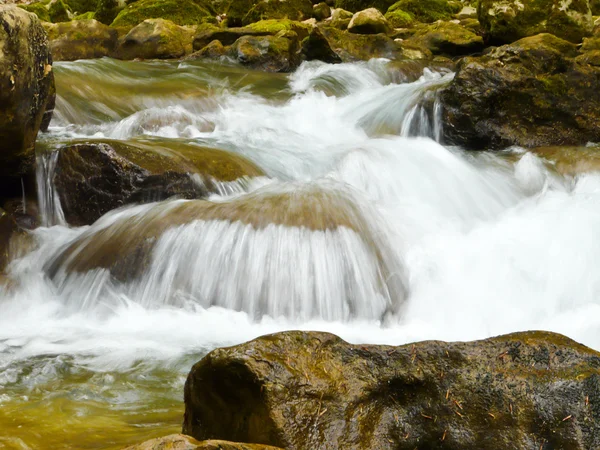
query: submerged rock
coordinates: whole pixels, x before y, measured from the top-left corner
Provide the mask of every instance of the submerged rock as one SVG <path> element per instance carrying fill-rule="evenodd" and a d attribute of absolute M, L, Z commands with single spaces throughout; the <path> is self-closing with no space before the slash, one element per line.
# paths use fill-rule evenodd
<path fill-rule="evenodd" d="M 241 156 L 219 150 L 185 145 L 169 148 L 139 144 L 131 145 L 116 141 L 75 144 L 62 148 L 57 160 L 54 181 L 67 222 L 77 226 L 90 224 L 109 211 L 127 204 L 161 200 L 173 196 L 188 198 L 202 198 L 215 190 L 214 181 L 232 181 L 242 177 L 263 176 L 262 170 Z"/>
<path fill-rule="evenodd" d="M 0 176 L 20 176 L 33 170 L 35 141 L 46 112 L 53 103 L 54 77 L 52 70 L 52 60 L 46 32 L 35 15 L 13 5 L 0 5 Z"/>
<path fill-rule="evenodd" d="M 315 185 L 268 185 L 250 193 L 216 201 L 180 200 L 140 206 L 105 216 L 60 252 L 47 268 L 47 272 L 63 295 L 81 306 L 81 291 L 94 279 L 94 292 L 87 296 L 86 303 L 93 306 L 111 292 L 114 283 L 124 284 L 135 293 L 135 301 L 147 307 L 178 304 L 184 297 L 204 308 L 216 306 L 247 313 L 251 317 L 286 317 L 292 320 L 307 320 L 317 317 L 323 320 L 345 321 L 357 317 L 367 320 L 383 320 L 400 312 L 405 296 L 406 281 L 402 262 L 392 248 L 388 232 L 373 208 L 358 203 L 352 194 L 338 188 Z"/>
<path fill-rule="evenodd" d="M 582 38 L 591 34 L 593 29 L 593 23 L 589 0 L 480 0 L 478 7 L 478 18 L 486 33 L 487 38 L 493 43 L 510 43 L 525 37 L 531 36 L 541 33 L 550 33 L 562 38 L 576 43 L 581 42 Z"/>
<path fill-rule="evenodd" d="M 185 410 L 183 432 L 199 439 L 229 439 L 273 445 L 288 449 L 434 449 L 489 450 L 555 448 L 600 448 L 600 354 L 563 336 L 545 332 L 516 333 L 480 341 L 451 343 L 431 341 L 400 346 L 352 345 L 331 334 L 295 331 L 266 336 L 238 346 L 214 350 L 192 368 L 185 386 Z"/>
<path fill-rule="evenodd" d="M 192 52 L 193 28 L 179 26 L 169 20 L 159 19 L 148 19 L 133 28 L 126 36 L 122 38 L 114 54 L 116 58 L 125 60 L 138 58 L 145 59 L 170 59 L 179 58 Z"/>
<path fill-rule="evenodd" d="M 444 132 L 449 142 L 473 149 L 500 148 L 516 145 L 530 148 L 553 145 L 584 145 L 588 142 L 600 142 L 600 91 L 597 87 L 600 82 L 600 68 L 582 59 L 575 45 L 549 34 L 541 34 L 500 47 L 479 58 L 465 58 L 458 66 L 456 76 L 449 86 L 441 92 L 441 98 L 444 105 Z"/>
<path fill-rule="evenodd" d="M 74 21 L 57 24 L 45 24 L 44 26 L 49 36 L 51 52 L 55 61 L 72 61 L 80 59 L 88 59 L 105 57 L 111 55 L 116 46 L 118 35 L 117 31 L 95 20 L 74 20 Z"/>
<path fill-rule="evenodd" d="M 149 440 L 141 444 L 128 447 L 122 450 L 213 450 L 278 450 L 274 447 L 260 444 L 246 444 L 217 440 L 204 441 L 200 442 L 189 436 L 178 434 L 174 434 L 166 437 Z"/>
<path fill-rule="evenodd" d="M 386 19 L 380 11 L 375 8 L 371 8 L 355 13 L 348 26 L 348 31 L 352 33 L 361 34 L 371 34 L 386 33 L 390 30 L 390 26 Z"/>

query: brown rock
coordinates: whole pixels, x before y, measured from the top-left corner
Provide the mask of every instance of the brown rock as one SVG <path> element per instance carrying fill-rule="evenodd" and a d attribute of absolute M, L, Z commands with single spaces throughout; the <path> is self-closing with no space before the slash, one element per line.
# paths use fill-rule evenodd
<path fill-rule="evenodd" d="M 487 450 L 555 448 L 568 449 L 600 448 L 600 354 L 561 335 L 537 331 L 510 334 L 480 341 L 451 343 L 431 341 L 400 346 L 352 345 L 331 334 L 295 331 L 266 336 L 238 346 L 214 350 L 192 368 L 185 386 L 185 410 L 183 432 L 199 439 L 224 439 L 273 445 L 288 449 L 418 449 Z"/>
<path fill-rule="evenodd" d="M 189 436 L 178 434 L 172 435 L 147 441 L 141 444 L 128 447 L 122 450 L 279 450 L 275 447 L 258 444 L 246 444 L 215 440 L 204 441 L 200 442 Z"/>

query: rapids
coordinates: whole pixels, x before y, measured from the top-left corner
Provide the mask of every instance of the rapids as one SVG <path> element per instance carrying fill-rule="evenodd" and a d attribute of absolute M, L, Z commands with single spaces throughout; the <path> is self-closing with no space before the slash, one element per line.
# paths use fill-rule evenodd
<path fill-rule="evenodd" d="M 551 161 L 517 148 L 498 153 L 468 153 L 440 144 L 442 133 L 436 90 L 452 79 L 453 73 L 426 69 L 417 81 L 408 83 L 385 60 L 335 65 L 306 63 L 290 75 L 251 72 L 229 63 L 121 62 L 106 59 L 56 64 L 57 109 L 48 135 L 41 136 L 38 169 L 39 203 L 44 226 L 32 232 L 36 249 L 10 264 L 9 273 L 14 282 L 0 294 L 0 449 L 115 448 L 180 430 L 183 384 L 190 366 L 214 347 L 237 344 L 260 335 L 288 329 L 328 330 L 352 342 L 400 344 L 423 339 L 470 340 L 519 330 L 544 329 L 562 333 L 600 350 L 600 257 L 600 173 L 592 172 L 562 174 Z M 77 275 L 69 276 L 59 261 L 66 249 L 83 241 L 99 244 L 100 236 L 127 241 L 129 223 L 150 225 L 152 218 L 187 202 L 176 200 L 115 210 L 88 228 L 66 227 L 52 182 L 56 148 L 67 141 L 106 138 L 168 146 L 169 141 L 214 147 L 242 154 L 261 167 L 268 176 L 224 187 L 208 207 L 227 211 L 226 216 L 198 216 L 158 235 L 148 268 L 135 280 L 113 281 L 105 268 L 91 269 L 76 254 L 69 256 Z M 309 192 L 339 193 L 344 200 L 319 206 L 334 219 L 349 209 L 357 219 L 315 227 L 312 214 L 285 215 L 297 205 L 274 202 L 264 215 L 246 211 L 249 199 L 262 199 L 266 192 Z"/>

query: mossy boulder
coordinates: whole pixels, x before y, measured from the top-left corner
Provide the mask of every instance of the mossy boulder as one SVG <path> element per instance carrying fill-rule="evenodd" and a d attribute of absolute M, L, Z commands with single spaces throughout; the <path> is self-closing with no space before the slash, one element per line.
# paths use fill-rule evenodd
<path fill-rule="evenodd" d="M 213 450 L 282 450 L 275 447 L 259 444 L 247 444 L 216 440 L 212 440 L 199 442 L 191 437 L 181 434 L 176 434 L 168 436 L 154 439 L 145 442 L 141 444 L 128 447 L 123 450 Z"/>
<path fill-rule="evenodd" d="M 478 341 L 452 343 L 429 341 L 399 346 L 352 345 L 329 333 L 291 331 L 262 337 L 242 345 L 214 350 L 191 369 L 184 389 L 185 409 L 183 432 L 198 439 L 228 439 L 274 445 L 290 450 L 311 449 L 432 449 L 491 450 L 555 448 L 600 448 L 600 354 L 563 336 L 547 332 L 523 332 Z"/>
<path fill-rule="evenodd" d="M 321 27 L 321 31 L 329 43 L 332 50 L 345 62 L 361 60 L 368 60 L 372 58 L 383 58 L 396 59 L 402 57 L 402 49 L 399 43 L 396 42 L 384 34 L 365 35 L 352 33 L 331 27 Z"/>
<path fill-rule="evenodd" d="M 120 41 L 115 51 L 113 56 L 119 59 L 129 60 L 134 59 L 170 59 L 179 58 L 192 52 L 192 48 L 193 36 L 196 31 L 192 28 L 179 26 L 169 20 L 161 19 L 148 19 L 131 29 Z"/>
<path fill-rule="evenodd" d="M 319 60 L 330 64 L 341 63 L 342 61 L 339 55 L 333 51 L 328 41 L 318 27 L 314 27 L 309 36 L 302 41 L 302 58 L 308 61 L 315 60 Z"/>
<path fill-rule="evenodd" d="M 96 13 L 94 12 L 85 12 L 87 13 L 80 14 L 76 16 L 73 17 L 73 21 L 82 20 L 80 21 L 91 20 L 95 20 L 95 17 Z"/>
<path fill-rule="evenodd" d="M 104 24 L 109 25 L 113 22 L 119 13 L 123 8 L 118 0 L 98 0 L 97 8 L 94 15 L 95 19 L 99 21 Z"/>
<path fill-rule="evenodd" d="M 378 9 L 381 13 L 385 13 L 392 4 L 393 4 L 394 0 L 335 0 L 334 8 L 340 8 L 349 11 L 353 13 L 364 10 L 370 8 L 374 8 Z"/>
<path fill-rule="evenodd" d="M 244 36 L 237 40 L 231 47 L 230 56 L 243 65 L 258 70 L 270 72 L 289 72 L 295 69 L 300 63 L 299 51 L 300 47 L 299 38 L 295 32 L 287 32 L 283 31 L 274 36 Z"/>
<path fill-rule="evenodd" d="M 160 18 L 171 21 L 178 25 L 194 25 L 212 21 L 214 18 L 214 12 L 210 3 L 197 0 L 140 0 L 131 3 L 121 10 L 112 23 L 113 27 L 131 27 L 141 23 L 147 19 L 153 19 Z"/>
<path fill-rule="evenodd" d="M 584 145 L 588 142 L 600 142 L 600 91 L 597 87 L 600 80 L 600 68 L 582 61 L 577 46 L 547 33 L 519 40 L 515 43 L 496 48 L 482 57 L 464 58 L 458 66 L 456 75 L 450 85 L 442 91 L 441 96 L 444 107 L 444 131 L 448 142 L 474 149 L 501 148 L 516 145 L 527 147 L 536 147 L 554 145 Z"/>
<path fill-rule="evenodd" d="M 304 39 L 312 30 L 313 26 L 307 23 L 305 23 L 287 19 L 270 19 L 266 20 L 263 20 L 253 23 L 248 26 L 254 33 L 267 33 L 271 35 L 275 35 L 281 32 L 293 32 L 297 34 L 300 39 Z"/>
<path fill-rule="evenodd" d="M 370 8 L 354 14 L 348 26 L 348 30 L 350 33 L 361 34 L 376 34 L 389 32 L 391 28 L 387 20 L 379 10 L 375 8 Z"/>
<path fill-rule="evenodd" d="M 313 6 L 313 17 L 319 22 L 331 17 L 331 8 L 328 4 L 324 2 L 321 2 Z"/>
<path fill-rule="evenodd" d="M 425 47 L 435 55 L 439 54 L 451 56 L 461 56 L 481 52 L 484 48 L 484 42 L 482 37 L 465 28 L 460 25 L 450 22 L 438 22 L 418 30 L 406 43 L 412 45 Z"/>
<path fill-rule="evenodd" d="M 40 2 L 36 2 L 34 3 L 17 5 L 21 8 L 29 12 L 34 13 L 41 21 L 46 22 L 51 22 L 52 20 L 48 9 L 48 5 L 44 3 Z"/>
<path fill-rule="evenodd" d="M 117 31 L 95 20 L 72 20 L 74 21 L 57 24 L 45 24 L 44 27 L 47 31 L 50 42 L 50 47 L 54 60 L 59 61 L 72 61 L 80 59 L 89 59 L 105 57 L 111 55 L 116 46 L 118 37 Z"/>
<path fill-rule="evenodd" d="M 229 46 L 239 39 L 244 36 L 266 36 L 271 35 L 271 31 L 262 31 L 247 27 L 221 28 L 213 26 L 202 26 L 198 31 L 193 40 L 193 47 L 194 51 L 198 51 L 204 48 L 212 42 L 216 40 L 220 41 L 222 45 Z"/>
<path fill-rule="evenodd" d="M 399 0 L 399 1 L 390 6 L 387 12 L 402 11 L 411 15 L 417 21 L 425 23 L 431 23 L 440 20 L 446 20 L 451 19 L 456 10 L 447 0 Z"/>
<path fill-rule="evenodd" d="M 332 9 L 331 20 L 328 25 L 335 28 L 342 30 L 346 30 L 353 16 L 353 13 L 340 8 L 337 8 L 333 10 Z"/>
<path fill-rule="evenodd" d="M 65 0 L 65 2 L 73 13 L 75 15 L 80 15 L 89 12 L 95 12 L 98 6 L 99 0 Z"/>
<path fill-rule="evenodd" d="M 48 6 L 48 12 L 52 23 L 65 22 L 70 21 L 73 16 L 72 12 L 67 4 L 62 0 L 51 0 Z"/>
<path fill-rule="evenodd" d="M 225 56 L 229 54 L 230 49 L 229 46 L 225 46 L 218 40 L 212 40 L 211 42 L 199 50 L 191 54 L 185 58 L 186 60 L 207 59 L 218 59 Z"/>
<path fill-rule="evenodd" d="M 174 196 L 186 198 L 201 198 L 216 190 L 215 181 L 232 181 L 245 176 L 258 176 L 264 174 L 259 168 L 242 157 L 224 151 L 181 144 L 170 148 L 140 144 L 133 145 L 116 141 L 77 143 L 60 149 L 53 181 L 68 223 L 78 226 L 90 224 L 112 209 L 131 203 L 140 203 L 159 200 Z M 199 176 L 205 183 L 195 182 L 192 176 Z"/>
<path fill-rule="evenodd" d="M 214 3 L 214 7 L 218 14 L 225 14 L 227 18 L 227 25 L 230 27 L 237 27 L 246 25 L 263 20 L 274 19 L 289 19 L 295 21 L 302 21 L 312 17 L 313 7 L 311 0 L 225 0 L 221 2 Z"/>
<path fill-rule="evenodd" d="M 394 28 L 406 28 L 412 26 L 415 22 L 415 18 L 412 14 L 402 10 L 403 9 L 397 8 L 391 8 L 386 12 L 385 17 L 390 25 Z"/>
<path fill-rule="evenodd" d="M 0 152 L 0 176 L 19 177 L 34 170 L 34 166 L 36 137 L 46 118 L 47 123 L 52 114 L 45 113 L 52 109 L 54 98 L 54 75 L 52 69 L 52 59 L 47 35 L 37 16 L 13 5 L 0 5 L 0 87 Z"/>
<path fill-rule="evenodd" d="M 581 42 L 582 38 L 591 34 L 593 29 L 593 23 L 589 0 L 480 0 L 478 7 L 478 18 L 485 31 L 487 39 L 494 44 L 510 43 L 525 37 L 531 36 L 541 33 L 551 33 L 563 39 L 576 43 Z"/>

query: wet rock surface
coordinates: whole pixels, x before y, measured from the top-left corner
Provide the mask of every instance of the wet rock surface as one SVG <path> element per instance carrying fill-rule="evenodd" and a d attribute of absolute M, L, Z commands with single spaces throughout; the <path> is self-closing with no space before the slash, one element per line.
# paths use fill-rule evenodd
<path fill-rule="evenodd" d="M 554 145 L 584 145 L 588 142 L 600 142 L 600 92 L 597 88 L 600 82 L 600 69 L 587 59 L 593 52 L 579 52 L 575 45 L 549 34 L 540 34 L 500 47 L 479 58 L 465 58 L 459 63 L 455 78 L 441 94 L 444 105 L 445 134 L 447 141 L 471 149 L 501 148 L 513 145 L 519 145 L 527 148 Z"/>
<path fill-rule="evenodd" d="M 88 59 L 105 57 L 112 55 L 117 43 L 118 35 L 117 31 L 93 19 L 91 20 L 79 20 L 57 24 L 45 24 L 44 26 L 49 36 L 52 55 L 55 61 L 72 61 L 80 59 Z"/>
<path fill-rule="evenodd" d="M 0 5 L 0 176 L 20 176 L 33 170 L 35 141 L 46 111 L 53 102 L 54 80 L 52 69 L 52 59 L 46 33 L 36 16 L 13 5 Z"/>
<path fill-rule="evenodd" d="M 230 442 L 218 440 L 212 440 L 200 442 L 189 436 L 178 434 L 155 439 L 145 442 L 141 444 L 128 447 L 124 450 L 210 450 L 278 450 L 274 447 L 260 444 L 247 444 Z"/>
<path fill-rule="evenodd" d="M 490 450 L 548 448 L 597 448 L 600 444 L 600 354 L 563 336 L 546 332 L 523 332 L 472 342 L 450 343 L 431 341 L 400 346 L 352 345 L 331 334 L 316 332 L 286 332 L 260 338 L 242 345 L 214 350 L 192 368 L 185 386 L 186 409 L 183 432 L 199 439 L 228 439 L 274 445 L 289 449 L 362 449 L 369 448 Z"/>
<path fill-rule="evenodd" d="M 262 171 L 243 157 L 219 150 L 188 146 L 182 146 L 174 150 L 158 146 L 130 145 L 115 141 L 102 142 L 92 142 L 71 145 L 61 149 L 58 158 L 54 180 L 67 222 L 77 226 L 90 224 L 112 209 L 131 203 L 142 203 L 161 200 L 174 196 L 186 198 L 201 198 L 214 191 L 214 181 L 232 181 L 241 177 L 262 175 Z"/>

